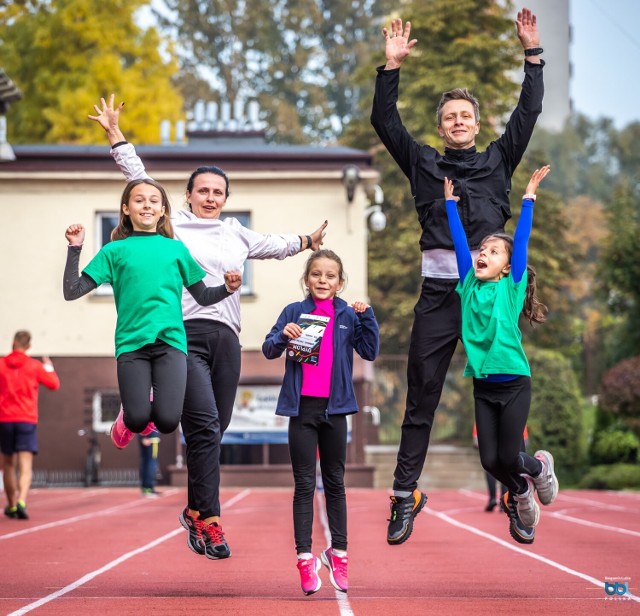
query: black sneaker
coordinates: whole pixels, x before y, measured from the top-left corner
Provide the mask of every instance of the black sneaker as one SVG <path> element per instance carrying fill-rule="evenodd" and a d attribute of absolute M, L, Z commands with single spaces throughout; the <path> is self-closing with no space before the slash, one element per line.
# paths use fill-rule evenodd
<path fill-rule="evenodd" d="M 205 544 L 205 554 L 207 558 L 215 560 L 220 559 L 225 559 L 231 557 L 231 552 L 226 540 L 221 526 L 215 522 L 210 522 L 212 523 L 202 525 L 202 534 Z"/>
<path fill-rule="evenodd" d="M 412 532 L 414 518 L 423 508 L 427 500 L 427 496 L 418 490 L 415 490 L 411 496 L 404 498 L 399 498 L 395 496 L 390 497 L 391 503 L 390 507 L 391 511 L 388 528 L 387 539 L 388 544 L 392 545 L 401 544 L 409 538 Z"/>
<path fill-rule="evenodd" d="M 16 507 L 16 518 L 25 520 L 29 519 L 29 516 L 27 512 L 26 504 L 22 501 L 18 501 Z"/>
<path fill-rule="evenodd" d="M 15 519 L 18 517 L 17 508 L 16 506 L 12 507 L 8 506 L 6 506 L 4 510 L 4 515 L 8 517 L 8 518 Z"/>
<path fill-rule="evenodd" d="M 510 521 L 509 532 L 512 538 L 517 542 L 523 544 L 533 544 L 535 537 L 535 528 L 526 526 L 523 524 L 518 515 L 516 503 L 511 494 L 508 492 L 502 497 L 502 504 L 506 513 Z"/>
<path fill-rule="evenodd" d="M 193 518 L 188 511 L 188 507 L 184 508 L 179 517 L 180 524 L 188 531 L 187 543 L 189 548 L 194 552 L 200 555 L 205 555 L 205 544 L 202 533 L 203 523 L 198 519 Z"/>

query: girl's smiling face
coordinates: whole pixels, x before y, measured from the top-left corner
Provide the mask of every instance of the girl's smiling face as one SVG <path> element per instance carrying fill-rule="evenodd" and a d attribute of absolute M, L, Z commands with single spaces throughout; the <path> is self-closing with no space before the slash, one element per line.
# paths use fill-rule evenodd
<path fill-rule="evenodd" d="M 338 263 L 332 259 L 324 257 L 320 257 L 312 261 L 307 275 L 305 279 L 305 283 L 308 288 L 311 295 L 314 299 L 332 299 L 341 289 L 343 285 L 340 275 L 340 267 Z"/>
<path fill-rule="evenodd" d="M 145 183 L 141 183 L 134 187 L 131 192 L 128 203 L 122 205 L 122 210 L 125 215 L 129 216 L 134 231 L 149 232 L 156 232 L 158 222 L 165 213 L 165 209 L 160 191 L 154 186 Z"/>
<path fill-rule="evenodd" d="M 505 241 L 499 238 L 490 237 L 485 240 L 481 246 L 474 265 L 474 272 L 477 279 L 483 281 L 497 281 L 509 274 L 510 268 L 510 256 Z"/>

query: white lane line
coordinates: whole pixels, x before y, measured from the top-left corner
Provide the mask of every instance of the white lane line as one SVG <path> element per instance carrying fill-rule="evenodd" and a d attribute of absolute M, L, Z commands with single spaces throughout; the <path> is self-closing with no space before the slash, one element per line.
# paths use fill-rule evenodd
<path fill-rule="evenodd" d="M 595 522 L 593 522 L 572 516 L 567 515 L 561 512 L 545 512 L 544 516 L 554 517 L 559 519 L 593 528 L 624 534 L 636 537 L 640 537 L 640 532 L 612 526 Z"/>
<path fill-rule="evenodd" d="M 592 506 L 597 508 L 618 511 L 626 511 L 637 512 L 639 508 L 631 508 L 621 505 L 616 505 L 582 497 L 578 497 L 565 494 L 561 491 L 558 494 L 558 500 L 562 502 L 567 501 L 571 503 L 582 504 Z"/>
<path fill-rule="evenodd" d="M 327 546 L 331 547 L 331 537 L 326 510 L 324 493 L 317 489 L 316 494 L 319 516 Z M 334 589 L 334 593 L 337 600 L 340 616 L 354 616 L 346 593 Z"/>
<path fill-rule="evenodd" d="M 545 557 L 529 551 L 525 550 L 483 531 L 459 522 L 445 514 L 433 510 L 425 506 L 423 511 L 428 514 L 432 515 L 452 525 L 482 537 L 520 554 L 539 561 L 547 565 L 569 574 L 587 581 L 599 588 L 604 588 L 605 580 L 599 580 L 587 574 L 577 571 Z M 633 601 L 640 602 L 640 597 L 627 592 L 625 598 L 629 597 Z"/>
<path fill-rule="evenodd" d="M 159 545 L 165 541 L 186 530 L 180 527 L 137 549 L 124 554 L 118 558 L 98 569 L 89 573 L 61 589 L 19 609 L 6 616 L 21 616 L 66 594 L 76 589 L 102 574 L 114 568 L 120 564 L 133 557 Z M 251 493 L 251 489 L 246 489 L 224 503 L 224 507 L 228 508 Z"/>

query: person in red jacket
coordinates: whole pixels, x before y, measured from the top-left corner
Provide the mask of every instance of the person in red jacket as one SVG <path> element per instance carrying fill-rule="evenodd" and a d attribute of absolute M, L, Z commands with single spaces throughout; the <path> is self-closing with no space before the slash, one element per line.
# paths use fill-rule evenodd
<path fill-rule="evenodd" d="M 52 390 L 57 390 L 60 386 L 60 381 L 49 358 L 43 355 L 43 363 L 28 356 L 27 352 L 31 345 L 31 334 L 26 331 L 17 331 L 14 337 L 12 353 L 0 359 L 0 450 L 3 456 L 4 487 L 7 498 L 7 505 L 4 511 L 5 515 L 11 518 L 28 519 L 26 504 L 27 495 L 31 485 L 33 456 L 38 450 L 36 433 L 38 420 L 38 389 L 40 384 Z"/>

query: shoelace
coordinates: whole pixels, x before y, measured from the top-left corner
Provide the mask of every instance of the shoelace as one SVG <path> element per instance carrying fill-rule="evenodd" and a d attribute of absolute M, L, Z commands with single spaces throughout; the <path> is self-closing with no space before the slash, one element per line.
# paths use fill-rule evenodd
<path fill-rule="evenodd" d="M 332 566 L 334 570 L 341 576 L 346 577 L 347 575 L 347 571 L 348 557 L 337 557 L 332 554 L 331 561 L 332 559 Z"/>
<path fill-rule="evenodd" d="M 395 521 L 399 514 L 403 517 L 411 513 L 415 501 L 412 497 L 408 497 L 398 502 L 395 497 L 391 497 L 391 516 L 387 521 Z"/>
<path fill-rule="evenodd" d="M 202 533 L 207 535 L 210 539 L 213 544 L 217 545 L 225 543 L 224 534 L 220 525 L 216 526 L 212 523 L 206 524 L 202 523 Z"/>

